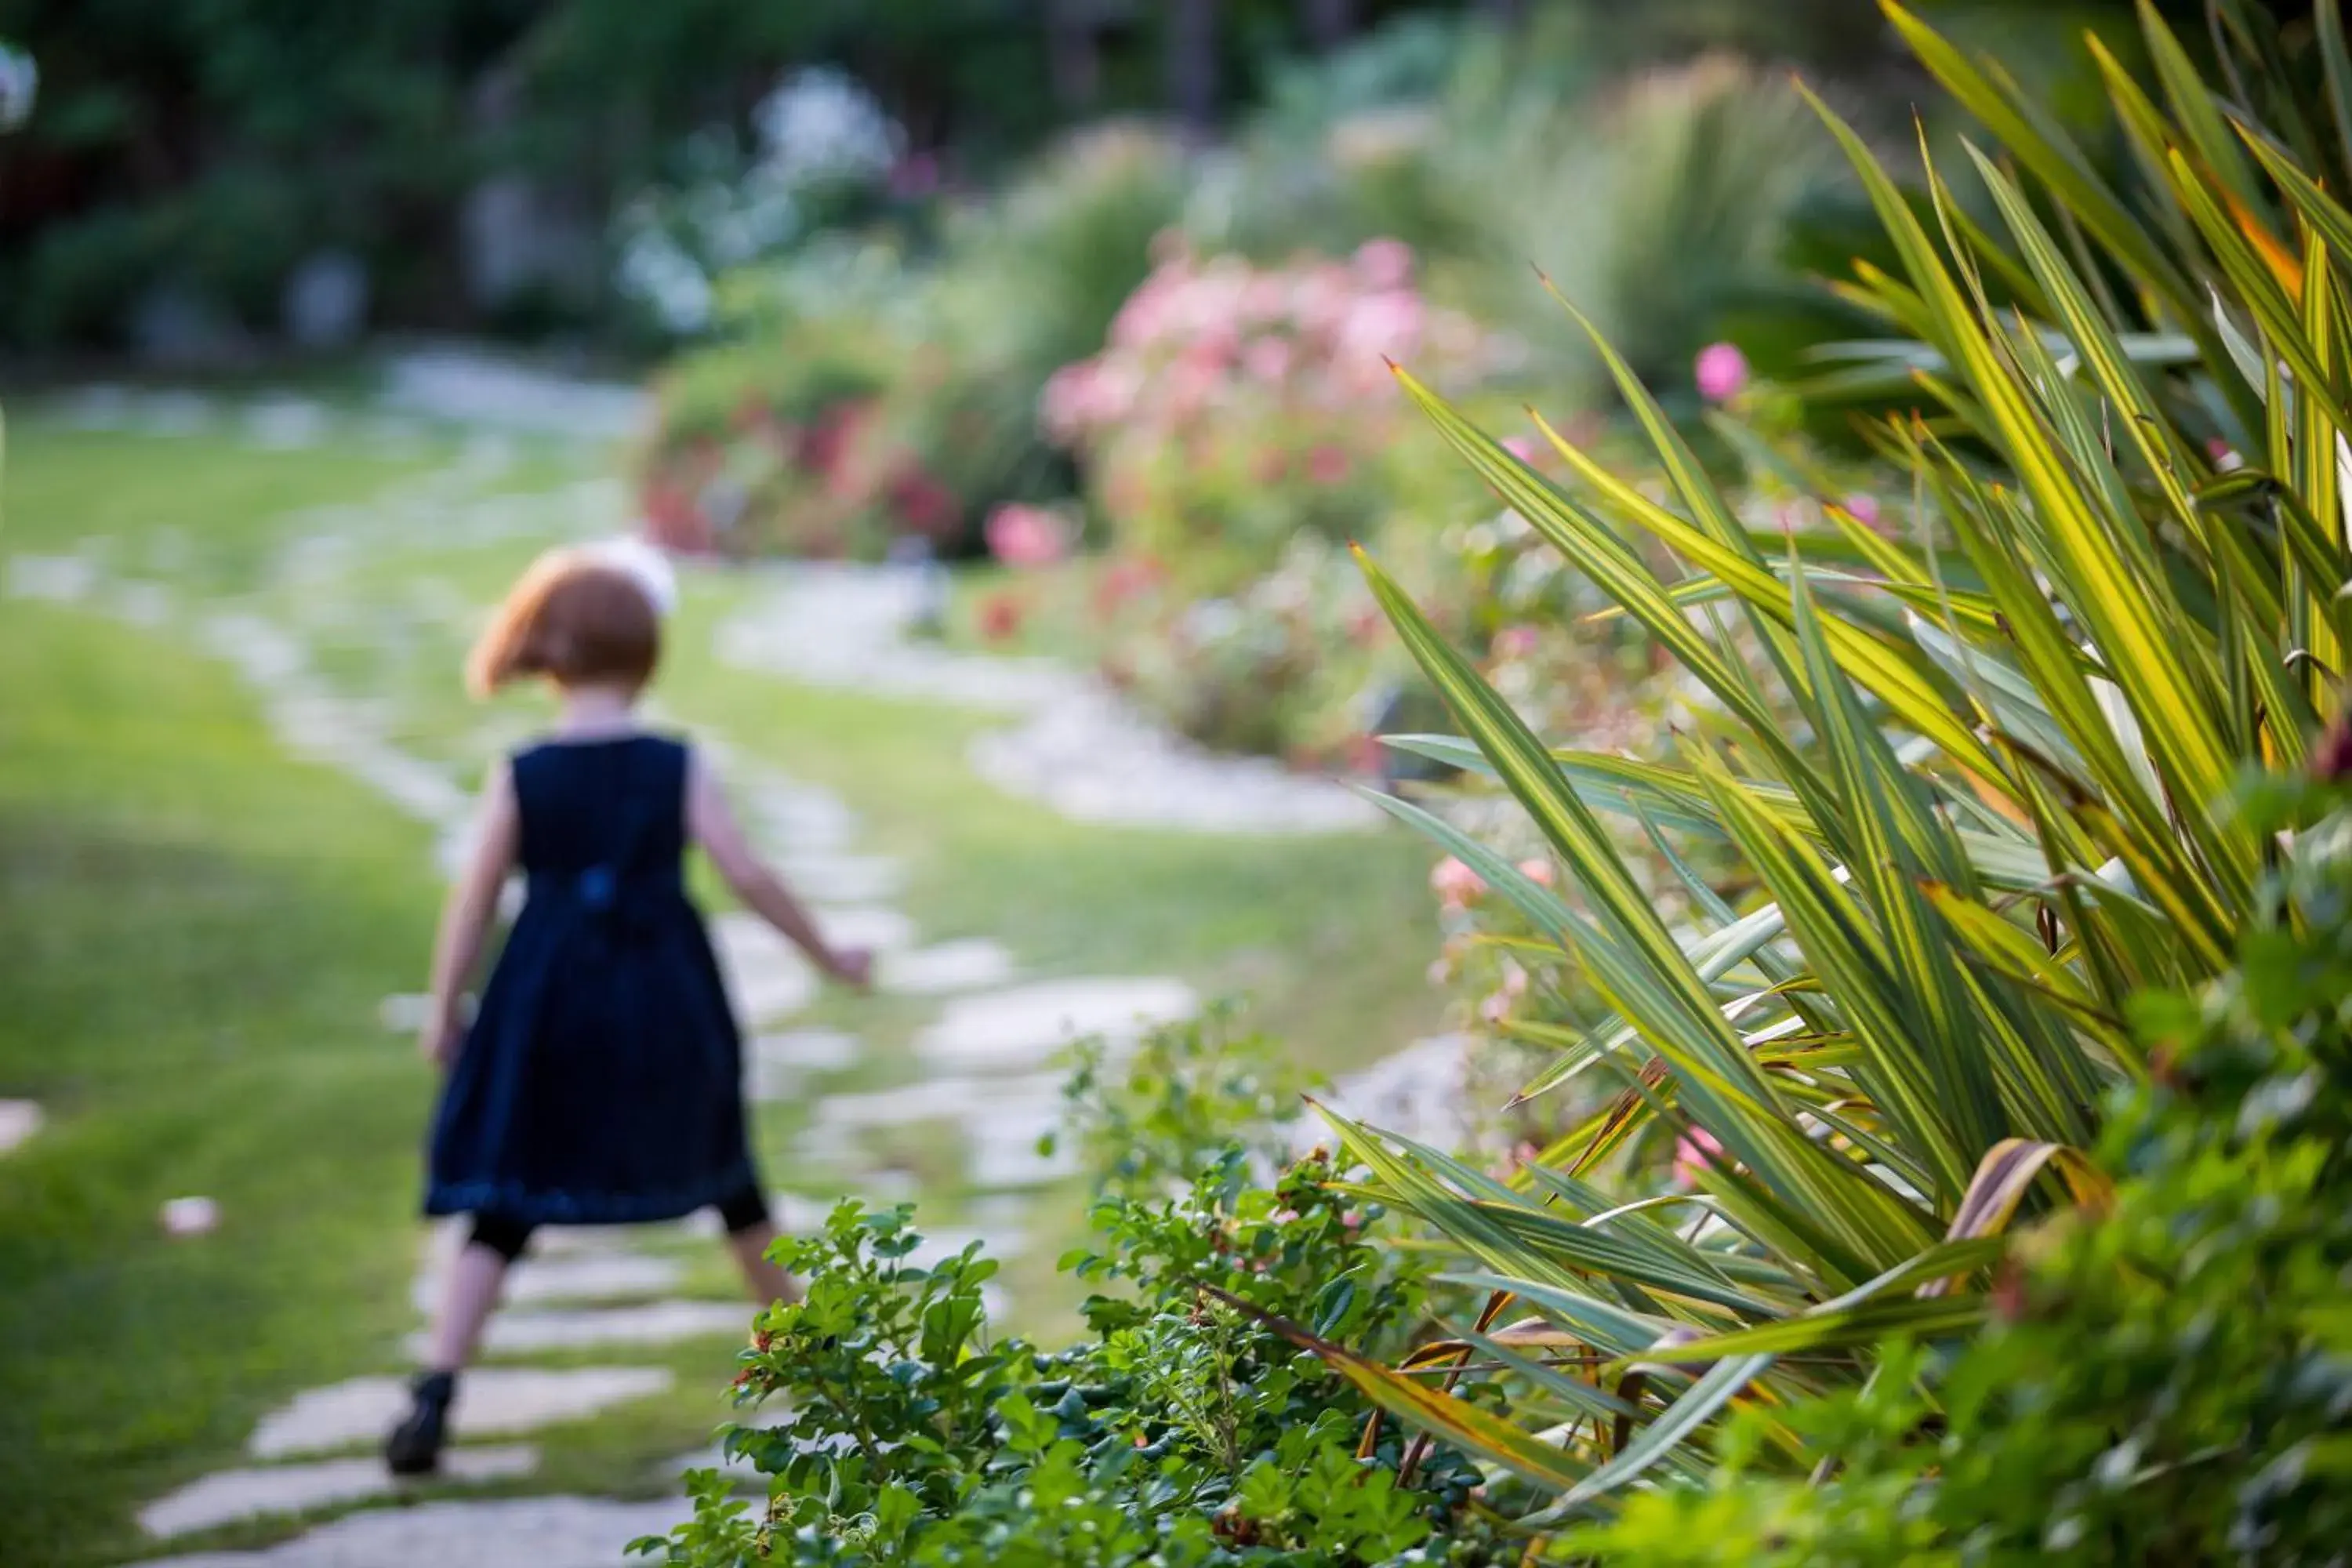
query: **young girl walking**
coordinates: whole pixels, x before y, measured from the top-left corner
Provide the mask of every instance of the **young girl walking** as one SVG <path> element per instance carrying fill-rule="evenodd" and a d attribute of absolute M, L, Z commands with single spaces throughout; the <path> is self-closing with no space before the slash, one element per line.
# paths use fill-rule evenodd
<path fill-rule="evenodd" d="M 653 1223 L 715 1207 L 755 1300 L 796 1297 L 797 1286 L 766 1254 L 776 1237 L 745 1131 L 739 1035 L 708 934 L 684 888 L 682 862 L 688 842 L 700 847 L 740 899 L 840 983 L 866 984 L 869 956 L 828 946 L 801 906 L 750 848 L 726 797 L 698 752 L 642 727 L 636 705 L 656 668 L 671 587 L 666 566 L 651 551 L 614 548 L 555 552 L 535 564 L 510 594 L 468 661 L 469 683 L 480 697 L 525 679 L 548 681 L 562 703 L 553 733 L 501 763 L 487 784 L 477 839 L 441 921 L 421 1049 L 446 1075 L 431 1134 L 425 1214 L 470 1215 L 468 1239 L 445 1276 L 411 1412 L 387 1438 L 386 1462 L 399 1475 L 436 1468 L 457 1385 L 510 1268 L 538 1226 Z M 460 1010 L 509 875 L 520 867 L 527 896 L 467 1026 Z"/>

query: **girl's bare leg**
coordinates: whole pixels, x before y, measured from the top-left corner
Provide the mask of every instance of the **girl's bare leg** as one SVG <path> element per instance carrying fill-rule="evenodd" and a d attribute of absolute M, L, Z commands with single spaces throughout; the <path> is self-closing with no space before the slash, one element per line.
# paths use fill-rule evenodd
<path fill-rule="evenodd" d="M 491 1247 L 469 1242 L 450 1263 L 428 1336 L 424 1372 L 414 1385 L 412 1409 L 387 1437 L 384 1450 L 387 1466 L 396 1477 L 429 1475 L 437 1468 L 445 1440 L 458 1373 L 473 1360 L 487 1319 L 497 1304 L 509 1262 L 504 1255 Z"/>
<path fill-rule="evenodd" d="M 464 1246 L 448 1268 L 427 1342 L 425 1370 L 434 1373 L 457 1373 L 469 1364 L 475 1356 L 486 1321 L 498 1304 L 509 1261 L 494 1249 L 477 1244 Z"/>
<path fill-rule="evenodd" d="M 780 1237 L 772 1221 L 763 1220 L 728 1234 L 727 1242 L 741 1271 L 752 1300 L 762 1308 L 778 1301 L 798 1302 L 803 1294 L 798 1282 L 784 1269 L 767 1257 L 768 1249 Z"/>

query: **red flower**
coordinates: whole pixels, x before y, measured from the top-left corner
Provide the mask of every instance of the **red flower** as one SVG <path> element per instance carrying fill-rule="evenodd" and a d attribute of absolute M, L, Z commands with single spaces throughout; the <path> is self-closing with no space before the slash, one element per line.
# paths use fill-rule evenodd
<path fill-rule="evenodd" d="M 961 511 L 955 495 L 944 485 L 918 468 L 900 473 L 892 480 L 889 490 L 892 507 L 914 531 L 937 539 L 950 533 Z"/>
<path fill-rule="evenodd" d="M 1997 1270 L 1989 1302 L 1992 1314 L 2004 1322 L 2016 1322 L 2026 1315 L 2028 1305 L 2027 1283 L 2024 1272 L 2014 1258 L 2003 1259 Z"/>
<path fill-rule="evenodd" d="M 698 553 L 709 552 L 714 543 L 712 528 L 691 494 L 680 488 L 656 483 L 646 485 L 640 499 L 644 532 L 652 542 L 673 552 Z"/>
<path fill-rule="evenodd" d="M 990 597 L 982 604 L 979 612 L 980 628 L 984 637 L 992 642 L 1008 641 L 1018 634 L 1024 621 L 1026 611 L 1021 601 L 1010 595 L 1000 594 Z"/>

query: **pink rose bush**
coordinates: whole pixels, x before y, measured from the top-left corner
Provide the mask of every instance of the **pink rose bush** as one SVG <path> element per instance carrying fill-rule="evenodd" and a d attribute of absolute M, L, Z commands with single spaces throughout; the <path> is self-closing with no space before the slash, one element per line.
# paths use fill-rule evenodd
<path fill-rule="evenodd" d="M 1081 458 L 1092 494 L 1118 545 L 1181 563 L 1202 592 L 1228 591 L 1274 564 L 1289 538 L 1305 530 L 1336 540 L 1370 537 L 1396 501 L 1391 455 L 1417 418 L 1393 384 L 1391 363 L 1406 364 L 1423 381 L 1459 389 L 1493 361 L 1496 346 L 1469 318 L 1432 305 L 1419 289 L 1411 249 L 1386 239 L 1367 244 L 1347 261 L 1308 260 L 1266 268 L 1229 255 L 1210 258 L 1173 248 L 1118 312 L 1102 352 L 1057 372 L 1044 391 L 1040 414 L 1049 436 Z"/>
<path fill-rule="evenodd" d="M 983 527 L 983 536 L 992 553 L 1002 563 L 1018 568 L 1036 568 L 1053 564 L 1067 557 L 1076 531 L 1060 512 L 1042 506 L 1008 502 L 992 509 Z"/>

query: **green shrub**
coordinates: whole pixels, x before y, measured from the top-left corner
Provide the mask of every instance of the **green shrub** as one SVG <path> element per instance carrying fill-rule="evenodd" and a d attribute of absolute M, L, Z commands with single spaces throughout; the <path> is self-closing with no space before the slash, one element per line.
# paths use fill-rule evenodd
<path fill-rule="evenodd" d="M 1242 1005 L 1223 1001 L 1192 1019 L 1152 1030 L 1133 1051 L 1115 1051 L 1101 1038 L 1080 1041 L 1069 1054 L 1064 1088 L 1065 1115 L 1055 1142 L 1070 1148 L 1100 1196 L 1149 1200 L 1185 1188 L 1199 1172 L 1234 1147 L 1268 1170 L 1289 1163 L 1294 1124 L 1304 1110 L 1304 1096 L 1322 1086 L 1319 1079 L 1291 1065 L 1280 1042 L 1247 1027 Z"/>
<path fill-rule="evenodd" d="M 789 1426 L 733 1429 L 726 1442 L 770 1479 L 764 1508 L 732 1499 L 715 1473 L 694 1477 L 695 1519 L 637 1550 L 679 1568 L 734 1568 L 747 1561 L 824 1563 L 1273 1564 L 1489 1563 L 1508 1558 L 1468 1507 L 1477 1471 L 1444 1457 L 1402 1479 L 1394 1429 L 1359 1457 L 1368 1409 L 1259 1319 L 1266 1313 L 1375 1344 L 1401 1345 L 1419 1313 L 1420 1286 L 1364 1237 L 1376 1210 L 1359 1212 L 1319 1157 L 1289 1167 L 1271 1188 L 1254 1184 L 1246 1154 L 1228 1149 L 1177 1200 L 1108 1199 L 1096 1214 L 1102 1250 L 1073 1253 L 1064 1268 L 1108 1289 L 1086 1303 L 1089 1338 L 1059 1352 L 989 1336 L 979 1288 L 995 1270 L 974 1246 L 929 1270 L 905 1261 L 918 1244 L 908 1208 L 872 1213 L 845 1201 L 818 1237 L 780 1244 L 775 1257 L 807 1280 L 807 1300 L 761 1313 L 736 1384 L 742 1402 L 789 1401 Z"/>

